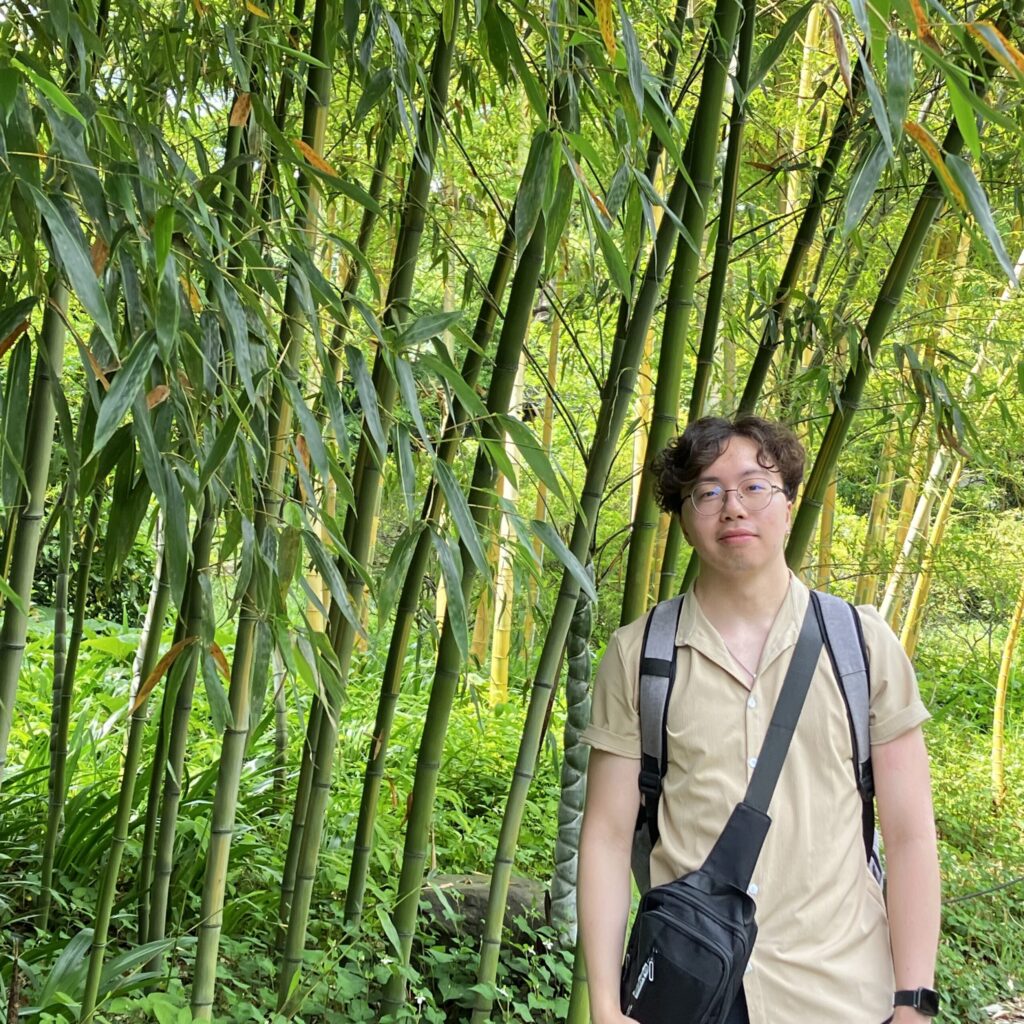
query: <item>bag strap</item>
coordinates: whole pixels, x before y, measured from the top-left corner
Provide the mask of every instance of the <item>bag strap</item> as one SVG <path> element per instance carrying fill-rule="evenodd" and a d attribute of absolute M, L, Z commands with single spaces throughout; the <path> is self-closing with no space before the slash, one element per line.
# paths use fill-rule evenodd
<path fill-rule="evenodd" d="M 823 638 L 817 615 L 809 604 L 798 639 L 744 798 L 734 809 L 703 865 L 703 871 L 742 891 L 747 889 L 771 823 L 768 811 L 823 645 Z"/>
<path fill-rule="evenodd" d="M 853 751 L 854 775 L 862 802 L 862 831 L 868 865 L 880 883 L 883 876 L 877 833 L 875 829 L 874 800 L 875 795 L 870 744 L 870 674 L 861 620 L 854 607 L 839 597 L 827 593 L 811 591 L 831 663 L 847 710 Z"/>
<path fill-rule="evenodd" d="M 683 594 L 655 605 L 649 614 L 642 644 L 639 687 L 639 716 L 641 735 L 641 762 L 639 780 L 641 795 L 641 816 L 645 818 L 652 846 L 658 837 L 658 811 L 663 779 L 667 765 L 666 734 L 667 707 L 674 679 L 677 650 L 676 635 L 683 602 Z"/>

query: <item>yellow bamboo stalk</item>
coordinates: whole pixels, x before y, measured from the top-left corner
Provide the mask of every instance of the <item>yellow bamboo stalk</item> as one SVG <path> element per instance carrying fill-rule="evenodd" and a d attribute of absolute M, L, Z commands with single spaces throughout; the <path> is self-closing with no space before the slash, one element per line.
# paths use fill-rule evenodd
<path fill-rule="evenodd" d="M 546 379 L 547 385 L 542 418 L 542 444 L 545 455 L 550 456 L 552 444 L 554 405 L 553 398 L 556 386 L 561 327 L 562 321 L 556 310 L 553 309 L 550 328 Z M 538 597 L 538 580 L 532 575 L 528 578 L 528 596 L 523 626 L 524 650 L 531 651 L 535 630 L 535 616 L 534 611 Z M 547 488 L 543 482 L 538 481 L 534 518 L 539 521 L 545 520 L 547 515 Z M 563 261 L 556 280 L 554 290 L 557 301 L 561 299 L 564 281 L 568 267 L 568 250 L 562 245 Z M 535 535 L 532 541 L 538 569 L 543 565 L 543 542 Z"/>
<path fill-rule="evenodd" d="M 484 585 L 482 589 L 478 600 L 473 634 L 469 650 L 470 662 L 479 668 L 485 665 L 488 653 L 492 619 L 492 592 L 490 586 Z M 488 565 L 493 566 L 497 565 L 498 553 L 498 544 L 496 536 L 488 550 Z"/>
<path fill-rule="evenodd" d="M 895 477 L 895 455 L 897 440 L 897 431 L 891 427 L 883 443 L 876 486 L 872 497 L 867 530 L 854 602 L 859 605 L 875 603 L 881 570 L 880 561 L 884 548 L 888 522 L 888 510 L 892 495 Z"/>
<path fill-rule="evenodd" d="M 964 459 L 958 459 L 952 470 L 943 499 L 938 509 L 926 547 L 921 566 L 907 610 L 900 637 L 901 643 L 908 657 L 913 659 L 919 638 L 933 573 L 935 555 L 941 545 L 964 464 Z"/>
<path fill-rule="evenodd" d="M 805 28 L 800 74 L 796 100 L 796 108 L 791 145 L 791 158 L 795 164 L 800 162 L 805 143 L 805 129 L 803 113 L 811 99 L 815 56 L 818 49 L 820 32 L 821 6 L 816 5 L 811 8 Z M 783 211 L 787 216 L 784 228 L 785 243 L 780 248 L 784 260 L 792 245 L 796 229 L 795 220 L 792 216 L 799 205 L 802 182 L 802 173 L 796 166 L 786 172 Z"/>
<path fill-rule="evenodd" d="M 653 352 L 654 330 L 648 330 L 643 353 L 638 373 L 635 412 L 636 425 L 633 432 L 630 521 L 634 518 L 638 500 L 643 469 L 646 459 L 652 409 L 652 372 L 651 359 Z"/>
<path fill-rule="evenodd" d="M 993 716 L 991 766 L 993 806 L 998 810 L 1004 801 L 1006 794 L 1004 763 L 1005 737 L 1005 716 L 1007 695 L 1013 660 L 1019 636 L 1022 617 L 1024 617 L 1024 583 L 1022 583 L 1009 626 L 1009 630 L 1003 649 L 994 705 Z"/>
<path fill-rule="evenodd" d="M 514 594 L 514 531 L 509 517 L 503 512 L 500 516 L 497 571 L 495 576 L 494 615 L 491 648 L 489 699 L 491 707 L 508 701 L 509 658 L 511 646 Z M 522 409 L 526 360 L 524 351 L 521 355 L 510 403 L 510 412 L 514 415 L 520 414 Z M 518 493 L 512 480 L 502 477 L 499 483 L 499 494 L 510 503 L 516 503 Z M 513 441 L 506 436 L 505 443 L 506 456 L 516 465 L 518 451 Z"/>
<path fill-rule="evenodd" d="M 825 495 L 821 511 L 818 548 L 818 561 L 815 585 L 818 590 L 828 591 L 832 561 L 832 545 L 834 526 L 837 486 L 836 476 L 833 476 Z"/>

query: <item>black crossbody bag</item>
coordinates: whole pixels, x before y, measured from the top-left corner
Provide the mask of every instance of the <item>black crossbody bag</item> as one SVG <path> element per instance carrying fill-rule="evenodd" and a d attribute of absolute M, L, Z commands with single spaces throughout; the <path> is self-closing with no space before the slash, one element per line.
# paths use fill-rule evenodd
<path fill-rule="evenodd" d="M 722 1024 L 737 998 L 756 937 L 755 903 L 747 890 L 771 822 L 767 812 L 822 648 L 822 635 L 813 608 L 809 605 L 783 686 L 743 801 L 737 805 L 703 865 L 697 870 L 650 890 L 642 897 L 629 938 L 622 970 L 620 997 L 622 1012 L 643 1024 Z"/>

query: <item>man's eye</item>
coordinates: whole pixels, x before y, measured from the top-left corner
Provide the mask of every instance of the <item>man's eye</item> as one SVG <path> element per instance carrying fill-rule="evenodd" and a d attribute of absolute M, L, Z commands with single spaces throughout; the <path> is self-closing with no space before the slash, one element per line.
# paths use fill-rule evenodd
<path fill-rule="evenodd" d="M 718 487 L 703 487 L 696 490 L 698 500 L 708 500 L 720 496 L 722 490 Z"/>
<path fill-rule="evenodd" d="M 754 495 L 762 495 L 770 489 L 770 485 L 767 481 L 759 480 L 750 481 L 744 485 L 744 490 L 747 494 Z"/>

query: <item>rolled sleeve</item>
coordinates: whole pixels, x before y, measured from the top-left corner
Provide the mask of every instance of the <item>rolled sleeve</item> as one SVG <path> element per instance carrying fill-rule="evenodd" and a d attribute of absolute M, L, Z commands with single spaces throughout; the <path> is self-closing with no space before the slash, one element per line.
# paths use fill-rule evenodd
<path fill-rule="evenodd" d="M 611 637 L 595 677 L 592 699 L 591 720 L 581 737 L 583 742 L 594 748 L 639 761 L 641 746 L 635 674 L 627 669 L 622 647 L 622 630 L 617 630 Z"/>
<path fill-rule="evenodd" d="M 895 634 L 873 606 L 859 606 L 858 610 L 861 620 L 870 664 L 871 686 L 870 709 L 870 737 L 872 746 L 888 743 L 928 720 L 930 716 L 921 699 L 914 669 Z"/>

